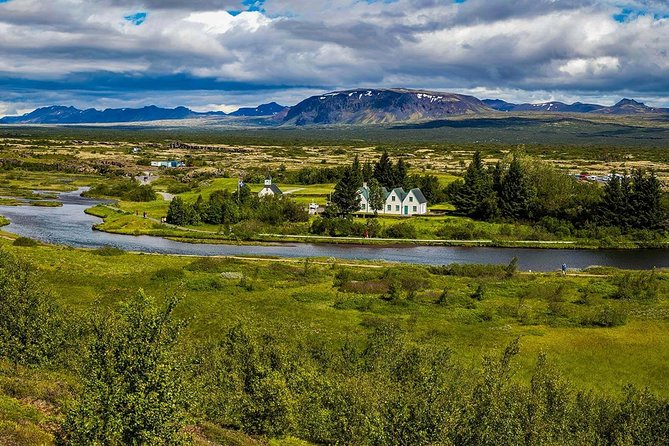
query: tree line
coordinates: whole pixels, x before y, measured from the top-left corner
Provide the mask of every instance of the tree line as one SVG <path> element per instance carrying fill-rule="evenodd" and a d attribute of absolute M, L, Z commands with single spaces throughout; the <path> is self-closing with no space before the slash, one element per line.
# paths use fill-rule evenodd
<path fill-rule="evenodd" d="M 167 223 L 181 226 L 205 224 L 226 224 L 230 225 L 247 220 L 254 220 L 270 224 L 281 224 L 285 222 L 303 222 L 308 220 L 308 211 L 301 205 L 285 197 L 279 197 L 269 196 L 261 198 L 251 192 L 249 186 L 245 185 L 232 193 L 227 190 L 219 190 L 212 193 L 206 201 L 200 195 L 194 203 L 188 203 L 180 197 L 174 197 L 169 206 L 166 219 Z"/>
<path fill-rule="evenodd" d="M 629 175 L 610 174 L 610 179 L 602 189 L 594 184 L 580 182 L 537 160 L 523 159 L 516 153 L 507 164 L 500 162 L 487 167 L 483 162 L 480 152 L 476 152 L 466 170 L 464 178 L 449 185 L 447 192 L 450 200 L 461 214 L 480 220 L 493 221 L 540 221 L 544 219 L 555 219 L 567 222 L 577 227 L 596 225 L 607 227 L 617 227 L 626 232 L 637 230 L 663 231 L 666 227 L 667 213 L 662 201 L 661 185 L 654 173 L 636 169 Z"/>

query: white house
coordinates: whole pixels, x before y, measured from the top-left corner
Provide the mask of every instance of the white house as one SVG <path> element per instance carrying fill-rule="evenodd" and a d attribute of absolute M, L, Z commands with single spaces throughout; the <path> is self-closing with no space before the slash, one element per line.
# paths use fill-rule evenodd
<path fill-rule="evenodd" d="M 151 166 L 154 167 L 171 168 L 184 167 L 185 165 L 186 164 L 180 161 L 171 160 L 169 161 L 151 161 Z"/>
<path fill-rule="evenodd" d="M 376 211 L 380 214 L 399 215 L 404 215 L 408 216 L 415 215 L 422 215 L 427 213 L 427 201 L 420 189 L 416 188 L 406 192 L 401 188 L 396 188 L 390 191 L 383 188 L 384 202 L 383 208 Z M 360 198 L 360 212 L 365 213 L 373 213 L 374 211 L 370 205 L 369 188 L 366 183 L 357 191 Z"/>
<path fill-rule="evenodd" d="M 272 183 L 272 178 L 268 177 L 264 182 L 264 188 L 259 191 L 258 195 L 260 198 L 268 196 L 282 196 L 283 194 L 279 187 Z"/>

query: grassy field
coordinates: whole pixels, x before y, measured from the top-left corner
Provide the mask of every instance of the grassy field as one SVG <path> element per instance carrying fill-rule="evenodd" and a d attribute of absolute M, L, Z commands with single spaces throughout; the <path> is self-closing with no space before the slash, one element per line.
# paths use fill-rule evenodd
<path fill-rule="evenodd" d="M 194 339 L 216 338 L 241 321 L 257 330 L 278 333 L 292 342 L 302 339 L 319 340 L 337 344 L 348 338 L 356 339 L 367 333 L 371 320 L 399 320 L 408 327 L 414 342 L 448 346 L 459 360 L 475 366 L 484 354 L 501 348 L 517 337 L 521 338 L 520 377 L 528 376 L 538 352 L 546 352 L 570 380 L 582 388 L 615 395 L 625 383 L 646 387 L 663 396 L 669 396 L 666 380 L 669 368 L 669 273 L 659 273 L 659 298 L 647 301 L 612 300 L 620 272 L 611 275 L 587 274 L 562 277 L 552 274 L 521 274 L 509 279 L 496 275 L 482 275 L 474 270 L 463 275 L 445 276 L 430 273 L 426 266 L 392 266 L 370 262 L 344 266 L 332 262 L 225 259 L 203 261 L 192 257 L 128 254 L 101 257 L 96 252 L 54 247 L 18 248 L 3 240 L 2 245 L 38 266 L 45 280 L 57 299 L 68 307 L 80 309 L 111 305 L 142 288 L 155 297 L 175 293 L 184 296 L 179 315 L 191 318 L 188 337 Z M 623 325 L 609 328 L 595 326 L 603 311 L 609 308 L 625 316 Z M 403 284 L 402 297 L 395 302 L 382 299 L 388 291 L 389 277 Z M 479 301 L 470 297 L 481 284 L 485 296 Z M 241 276 L 248 278 L 249 286 L 239 286 Z M 335 286 L 335 275 L 348 278 Z M 444 302 L 437 303 L 444 289 L 448 292 Z"/>

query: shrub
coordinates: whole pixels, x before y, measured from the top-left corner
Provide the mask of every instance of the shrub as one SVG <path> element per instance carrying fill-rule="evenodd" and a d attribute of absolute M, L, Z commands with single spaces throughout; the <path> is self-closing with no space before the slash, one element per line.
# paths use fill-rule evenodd
<path fill-rule="evenodd" d="M 453 263 L 453 264 L 441 266 L 429 266 L 428 271 L 433 274 L 448 276 L 471 277 L 471 278 L 482 277 L 494 277 L 501 278 L 506 276 L 509 272 L 509 268 L 515 266 L 512 264 L 506 265 L 486 264 L 461 264 Z"/>
<path fill-rule="evenodd" d="M 648 300 L 657 299 L 659 288 L 659 281 L 656 273 L 654 270 L 650 272 L 628 273 L 617 279 L 617 290 L 612 297 L 616 299 L 623 299 L 630 300 L 635 299 Z"/>
<path fill-rule="evenodd" d="M 414 226 L 407 222 L 402 222 L 390 226 L 385 229 L 384 232 L 385 237 L 389 238 L 408 239 L 417 239 L 417 232 Z"/>
<path fill-rule="evenodd" d="M 13 243 L 13 246 L 26 247 L 34 247 L 38 245 L 37 241 L 33 239 L 25 237 L 20 237 L 16 239 L 15 239 Z"/>
<path fill-rule="evenodd" d="M 484 284 L 479 284 L 476 290 L 472 293 L 470 297 L 475 300 L 480 301 L 484 300 L 485 296 L 485 289 L 483 285 Z"/>
<path fill-rule="evenodd" d="M 627 313 L 623 308 L 607 305 L 590 318 L 585 318 L 582 324 L 601 327 L 612 327 L 621 326 L 625 324 L 627 320 Z"/>
<path fill-rule="evenodd" d="M 121 255 L 125 253 L 126 252 L 121 249 L 116 247 L 110 246 L 102 246 L 104 247 L 97 248 L 94 252 L 94 254 L 101 256 L 117 256 Z"/>
<path fill-rule="evenodd" d="M 195 260 L 186 266 L 185 269 L 189 271 L 199 272 L 218 273 L 223 272 L 224 264 L 219 260 L 209 257 L 202 257 Z"/>
<path fill-rule="evenodd" d="M 168 281 L 181 279 L 184 277 L 184 273 L 182 269 L 176 268 L 172 268 L 166 267 L 168 268 L 163 268 L 156 271 L 153 276 L 151 280 L 162 281 Z"/>

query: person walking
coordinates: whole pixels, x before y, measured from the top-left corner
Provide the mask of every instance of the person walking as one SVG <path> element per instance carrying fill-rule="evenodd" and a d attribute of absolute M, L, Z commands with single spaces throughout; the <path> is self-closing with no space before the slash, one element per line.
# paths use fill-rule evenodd
<path fill-rule="evenodd" d="M 561 267 L 561 271 L 563 276 L 565 276 L 567 273 L 567 267 L 566 263 L 563 263 Z"/>

